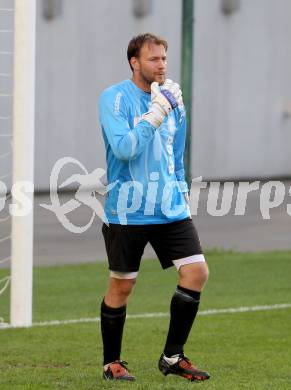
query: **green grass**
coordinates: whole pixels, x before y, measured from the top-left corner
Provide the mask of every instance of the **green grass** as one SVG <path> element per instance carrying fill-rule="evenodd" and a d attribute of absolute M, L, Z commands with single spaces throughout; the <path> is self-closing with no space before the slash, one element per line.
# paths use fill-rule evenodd
<path fill-rule="evenodd" d="M 210 380 L 202 384 L 190 383 L 179 377 L 163 377 L 157 369 L 157 361 L 162 350 L 168 327 L 168 318 L 127 319 L 124 337 L 123 358 L 130 362 L 130 369 L 138 378 L 137 382 L 128 384 L 105 382 L 101 379 L 102 350 L 99 323 L 88 323 L 20 329 L 0 330 L 0 389 L 81 389 L 143 389 L 147 390 L 166 389 L 186 389 L 201 385 L 204 389 L 227 390 L 244 389 L 248 390 L 273 389 L 291 389 L 291 309 L 280 310 L 198 316 L 185 349 L 186 354 L 213 375 Z M 275 252 L 247 254 L 214 251 L 207 253 L 211 276 L 203 295 L 201 310 L 217 308 L 291 303 L 291 252 Z M 108 273 L 106 263 L 34 268 L 34 322 L 98 316 L 100 303 L 106 288 Z M 134 293 L 128 305 L 128 314 L 151 312 L 168 312 L 169 302 L 177 281 L 175 269 L 162 271 L 157 261 L 144 261 Z M 7 321 L 9 317 L 8 290 L 0 298 L 0 317 Z M 9 270 L 0 270 L 0 279 L 6 275 Z"/>

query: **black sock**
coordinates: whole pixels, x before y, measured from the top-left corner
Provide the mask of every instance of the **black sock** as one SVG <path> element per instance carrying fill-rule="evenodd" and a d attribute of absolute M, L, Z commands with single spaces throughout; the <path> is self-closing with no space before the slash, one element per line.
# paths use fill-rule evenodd
<path fill-rule="evenodd" d="M 184 345 L 186 342 L 191 329 L 198 310 L 200 299 L 200 292 L 194 291 L 178 286 L 173 296 L 171 301 L 170 312 L 170 322 L 168 334 L 165 347 L 164 349 L 164 353 L 167 357 L 171 357 L 173 355 L 183 353 Z"/>
<path fill-rule="evenodd" d="M 112 308 L 106 305 L 103 299 L 101 306 L 101 328 L 103 344 L 104 358 L 104 365 L 114 361 L 120 359 L 121 348 L 123 331 L 124 324 L 126 316 L 126 305 L 119 308 Z"/>

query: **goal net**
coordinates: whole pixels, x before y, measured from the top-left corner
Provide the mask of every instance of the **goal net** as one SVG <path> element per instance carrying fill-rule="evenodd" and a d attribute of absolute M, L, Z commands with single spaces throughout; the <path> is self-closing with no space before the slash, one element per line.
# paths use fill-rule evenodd
<path fill-rule="evenodd" d="M 33 253 L 33 185 L 34 140 L 35 46 L 35 32 L 36 0 L 0 0 L 0 144 L 0 200 L 0 212 L 5 215 L 0 219 L 0 265 L 5 267 L 6 275 L 0 280 L 0 301 L 8 291 L 8 286 L 10 281 L 10 318 L 2 317 L 2 326 L 30 326 L 32 322 L 32 275 Z M 31 207 L 23 207 L 20 201 L 22 192 L 24 193 Z M 11 254 L 7 254 L 9 247 Z M 6 268 L 10 260 L 10 267 Z M 10 229 L 11 233 L 6 231 Z"/>

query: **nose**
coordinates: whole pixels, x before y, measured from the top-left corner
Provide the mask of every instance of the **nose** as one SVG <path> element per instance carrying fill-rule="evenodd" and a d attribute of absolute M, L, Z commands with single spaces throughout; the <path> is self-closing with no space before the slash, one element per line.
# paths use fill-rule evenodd
<path fill-rule="evenodd" d="M 164 70 L 166 67 L 166 62 L 162 59 L 160 59 L 158 63 L 158 67 L 160 70 Z"/>

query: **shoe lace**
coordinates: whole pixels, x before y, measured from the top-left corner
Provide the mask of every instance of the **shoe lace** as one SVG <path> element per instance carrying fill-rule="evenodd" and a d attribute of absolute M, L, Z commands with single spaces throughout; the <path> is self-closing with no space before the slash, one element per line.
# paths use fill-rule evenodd
<path fill-rule="evenodd" d="M 194 369 L 196 368 L 190 360 L 190 359 L 183 355 L 181 355 L 181 357 L 179 359 L 179 365 L 180 365 L 184 368 L 194 368 Z"/>
<path fill-rule="evenodd" d="M 115 362 L 118 363 L 124 368 L 127 369 L 128 362 L 122 360 L 119 360 Z"/>
<path fill-rule="evenodd" d="M 127 374 L 128 372 L 127 367 L 126 367 L 128 363 L 126 361 L 120 360 L 116 360 L 118 361 L 113 362 L 111 366 L 111 369 L 114 374 Z"/>

